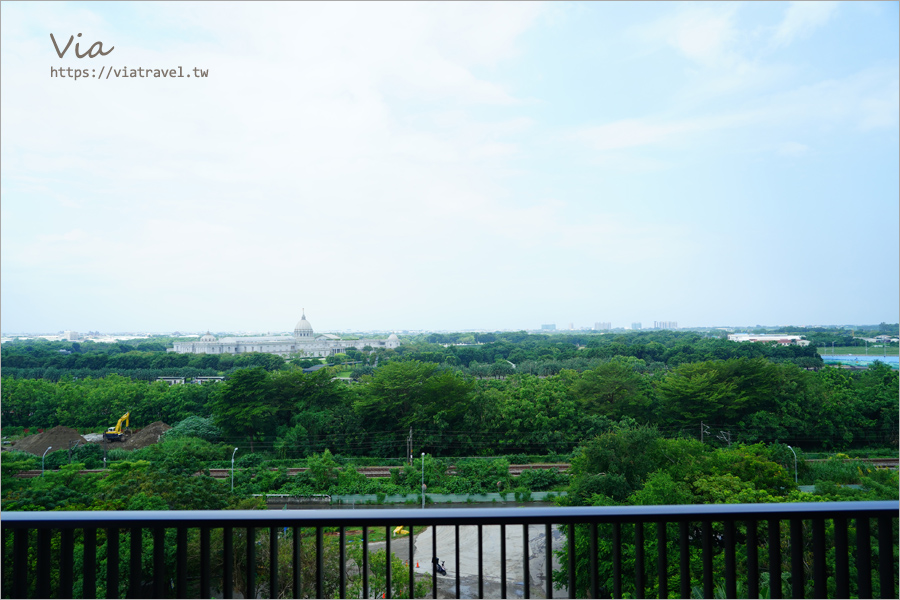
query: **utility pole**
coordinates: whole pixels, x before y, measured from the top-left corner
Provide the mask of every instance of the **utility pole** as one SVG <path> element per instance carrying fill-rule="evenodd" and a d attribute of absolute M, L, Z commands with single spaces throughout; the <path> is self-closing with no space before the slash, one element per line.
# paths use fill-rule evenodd
<path fill-rule="evenodd" d="M 414 428 L 410 427 L 409 435 L 407 439 L 406 456 L 407 461 L 409 465 L 412 465 L 413 455 L 412 456 L 413 448 L 413 429 Z"/>
<path fill-rule="evenodd" d="M 794 456 L 795 478 L 795 485 L 799 484 L 798 483 L 797 466 L 797 457 L 796 453 L 793 448 L 789 445 L 787 445 L 787 446 L 791 451 Z"/>
<path fill-rule="evenodd" d="M 52 446 L 48 446 L 41 457 L 42 459 L 41 465 L 42 465 L 41 473 L 41 477 L 43 477 L 44 471 L 44 458 L 46 455 L 48 451 L 52 449 Z M 423 466 L 424 464 L 424 453 L 423 455 Z M 424 499 L 423 501 L 423 509 L 424 507 Z M 424 490 L 423 492 L 423 499 L 424 497 Z"/>
<path fill-rule="evenodd" d="M 73 449 L 79 447 L 77 446 L 81 444 L 79 440 L 73 440 L 69 442 L 68 453 L 68 463 L 71 464 L 72 462 L 72 453 Z"/>

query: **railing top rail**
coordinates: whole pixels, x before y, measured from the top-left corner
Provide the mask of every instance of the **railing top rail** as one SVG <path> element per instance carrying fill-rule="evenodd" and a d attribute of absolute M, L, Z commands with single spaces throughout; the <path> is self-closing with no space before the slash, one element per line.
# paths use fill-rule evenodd
<path fill-rule="evenodd" d="M 41 528 L 128 527 L 229 526 L 241 527 L 294 526 L 385 526 L 399 523 L 415 525 L 476 524 L 493 524 L 657 522 L 831 518 L 838 517 L 898 517 L 900 506 L 894 501 L 855 502 L 629 506 L 601 507 L 476 508 L 380 509 L 321 509 L 277 511 L 106 511 L 0 512 L 0 523 L 4 529 Z"/>

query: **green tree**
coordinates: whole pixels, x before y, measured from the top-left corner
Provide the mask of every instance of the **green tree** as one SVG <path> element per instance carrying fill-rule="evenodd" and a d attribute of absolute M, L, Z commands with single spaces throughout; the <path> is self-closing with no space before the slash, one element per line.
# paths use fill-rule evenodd
<path fill-rule="evenodd" d="M 234 372 L 228 381 L 219 387 L 212 401 L 215 423 L 228 437 L 247 439 L 252 453 L 254 450 L 254 442 L 274 433 L 275 427 L 274 415 L 278 412 L 278 407 L 270 402 L 268 391 L 269 376 L 263 368 L 256 367 L 248 369 L 241 369 Z"/>
<path fill-rule="evenodd" d="M 412 425 L 436 425 L 446 427 L 460 421 L 467 411 L 472 399 L 473 384 L 458 372 L 444 369 L 436 365 L 417 361 L 391 362 L 377 369 L 375 373 L 367 382 L 366 394 L 354 405 L 354 409 L 370 424 L 379 427 L 394 429 L 398 427 L 407 428 Z"/>
<path fill-rule="evenodd" d="M 649 387 L 646 381 L 635 369 L 636 363 L 644 364 L 642 360 L 634 359 L 630 361 L 620 359 L 601 364 L 590 371 L 586 371 L 574 385 L 573 390 L 580 403 L 590 412 L 616 418 L 623 416 L 638 418 L 646 416 L 650 405 Z"/>

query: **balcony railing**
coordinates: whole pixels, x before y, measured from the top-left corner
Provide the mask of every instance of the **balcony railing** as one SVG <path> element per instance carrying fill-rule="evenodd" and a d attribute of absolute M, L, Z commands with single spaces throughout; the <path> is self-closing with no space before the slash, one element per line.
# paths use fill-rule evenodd
<path fill-rule="evenodd" d="M 368 551 L 374 533 L 385 532 L 386 557 L 392 556 L 390 531 L 402 523 L 409 530 L 411 539 L 425 527 L 438 527 L 454 540 L 455 555 L 446 559 L 459 566 L 461 555 L 477 562 L 477 577 L 466 590 L 484 598 L 486 581 L 495 595 L 582 596 L 687 597 L 783 597 L 871 597 L 896 598 L 898 510 L 897 502 L 815 503 L 541 508 L 404 509 L 380 510 L 33 512 L 3 512 L 3 597 L 97 597 L 211 597 L 215 589 L 230 598 L 236 585 L 246 594 L 328 597 L 391 597 L 402 581 L 404 597 L 422 586 L 422 569 L 416 570 L 413 543 L 402 572 L 392 572 L 390 559 L 380 566 L 383 585 L 374 587 L 373 561 Z M 544 590 L 531 586 L 528 527 L 545 527 Z M 452 568 L 448 576 L 430 577 L 428 594 L 461 597 L 460 570 Z M 485 573 L 484 526 L 499 526 L 499 572 Z M 566 557 L 567 581 L 553 582 L 553 552 Z M 461 548 L 459 527 L 477 525 L 477 541 Z M 524 528 L 520 547 L 509 547 L 509 533 L 518 527 Z M 431 550 L 419 548 L 419 559 L 437 555 L 437 535 L 431 535 Z M 506 564 L 521 557 L 521 571 L 511 578 Z M 361 543 L 360 566 L 347 553 L 356 543 Z M 550 543 L 554 526 L 563 532 L 561 546 Z M 352 564 L 358 576 L 351 587 L 348 569 Z"/>

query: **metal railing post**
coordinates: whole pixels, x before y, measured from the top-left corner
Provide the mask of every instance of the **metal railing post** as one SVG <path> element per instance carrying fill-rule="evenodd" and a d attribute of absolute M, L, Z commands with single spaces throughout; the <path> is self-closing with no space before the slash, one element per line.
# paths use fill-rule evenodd
<path fill-rule="evenodd" d="M 772 519 L 768 523 L 768 539 L 769 561 L 769 579 L 770 593 L 769 598 L 774 599 L 778 599 L 782 598 L 782 581 L 781 577 L 782 573 L 781 552 L 780 521 Z"/>
<path fill-rule="evenodd" d="M 523 573 L 524 595 L 524 599 L 530 599 L 530 551 L 529 528 L 529 524 L 523 524 L 523 531 L 524 552 L 523 563 Z"/>
<path fill-rule="evenodd" d="M 96 588 L 96 542 L 97 528 L 85 528 L 84 533 L 83 560 L 83 576 L 82 597 L 86 599 L 91 599 L 96 598 L 97 591 Z"/>
<path fill-rule="evenodd" d="M 245 598 L 256 598 L 256 531 L 255 527 L 246 527 L 246 588 L 244 594 Z"/>
<path fill-rule="evenodd" d="M 74 556 L 74 531 L 68 528 L 61 531 L 60 544 L 60 562 L 59 566 L 60 576 L 60 587 L 58 596 L 61 598 L 69 598 L 73 597 L 73 591 L 74 583 L 73 578 Z"/>
<path fill-rule="evenodd" d="M 723 523 L 724 527 L 725 559 L 725 584 L 726 598 L 737 598 L 736 550 L 735 533 L 735 524 L 733 520 L 727 520 Z"/>
<path fill-rule="evenodd" d="M 200 596 L 204 598 L 211 596 L 210 555 L 210 528 L 205 526 L 200 529 Z"/>
<path fill-rule="evenodd" d="M 323 527 L 319 525 L 316 529 L 316 593 L 318 598 L 324 598 L 324 554 Z"/>
<path fill-rule="evenodd" d="M 500 578 L 501 588 L 500 595 L 503 599 L 507 597 L 507 588 L 506 557 L 506 524 L 500 524 Z M 457 555 L 459 545 L 458 526 L 457 524 L 457 534 L 456 539 Z M 456 597 L 459 598 L 459 585 L 457 582 L 457 593 Z M 457 565 L 457 578 L 459 577 L 458 572 L 459 570 Z"/>
<path fill-rule="evenodd" d="M 871 536 L 870 521 L 867 516 L 856 518 L 857 530 L 857 560 L 858 582 L 858 594 L 859 598 L 872 598 L 871 571 Z"/>
<path fill-rule="evenodd" d="M 656 522 L 657 532 L 657 565 L 658 587 L 659 590 L 658 597 L 663 598 L 668 598 L 668 567 L 666 522 Z"/>
<path fill-rule="evenodd" d="M 129 564 L 129 595 L 133 598 L 140 598 L 142 595 L 141 590 L 142 576 L 143 572 L 142 565 L 142 528 L 139 526 L 132 527 L 130 535 Z"/>
<path fill-rule="evenodd" d="M 166 595 L 165 591 L 167 579 L 165 565 L 165 528 L 157 527 L 152 530 L 153 542 L 153 575 L 152 582 L 153 596 L 156 598 L 162 598 Z"/>
<path fill-rule="evenodd" d="M 803 523 L 801 519 L 790 519 L 790 529 L 791 581 L 792 597 L 796 599 L 801 599 L 805 597 L 805 583 L 803 559 Z"/>
<path fill-rule="evenodd" d="M 894 577 L 894 570 L 897 566 L 897 562 L 893 558 L 892 519 L 888 517 L 878 517 L 878 524 L 879 569 L 880 588 L 881 598 L 895 598 Z"/>
<path fill-rule="evenodd" d="M 747 543 L 748 596 L 752 598 L 759 598 L 759 561 L 757 520 L 750 520 L 746 522 L 747 532 Z"/>
<path fill-rule="evenodd" d="M 177 528 L 176 533 L 176 563 L 175 586 L 175 593 L 179 598 L 183 598 L 187 597 L 187 583 L 188 579 L 187 562 L 188 531 L 187 527 L 182 526 Z M 163 537 L 166 536 L 163 529 Z"/>
<path fill-rule="evenodd" d="M 278 586 L 278 554 L 279 550 L 278 537 L 279 528 L 273 526 L 269 528 L 269 553 L 270 557 L 269 574 L 269 598 L 275 598 L 279 597 Z M 186 597 L 182 595 L 181 597 Z"/>
<path fill-rule="evenodd" d="M 224 562 L 223 569 L 223 598 L 228 599 L 233 598 L 234 590 L 234 570 L 233 527 L 227 525 L 223 530 L 223 558 Z"/>

